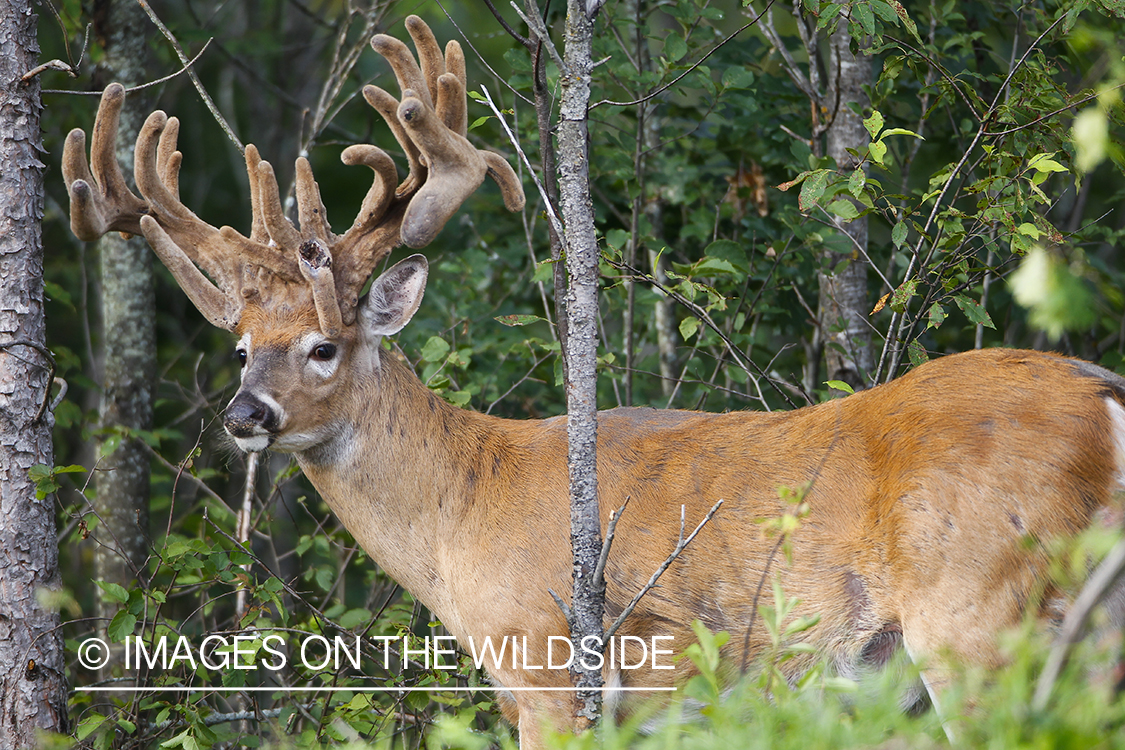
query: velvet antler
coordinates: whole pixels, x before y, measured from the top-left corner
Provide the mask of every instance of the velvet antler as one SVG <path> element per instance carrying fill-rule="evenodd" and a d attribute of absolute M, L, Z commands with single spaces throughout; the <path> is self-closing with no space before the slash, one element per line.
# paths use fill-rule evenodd
<path fill-rule="evenodd" d="M 103 94 L 94 127 L 90 160 L 86 158 L 85 133 L 77 128 L 66 137 L 62 169 L 71 196 L 71 228 L 80 239 L 93 240 L 110 231 L 142 233 L 192 301 L 213 325 L 234 331 L 246 304 L 295 303 L 312 297 L 323 332 L 330 337 L 354 322 L 359 292 L 378 263 L 400 242 L 416 249 L 427 245 L 488 174 L 499 184 L 507 209 L 516 211 L 525 205 L 521 184 L 508 163 L 497 154 L 476 149 L 466 138 L 465 60 L 458 42 L 448 42 L 444 56 L 426 23 L 412 15 L 405 21 L 418 53 L 419 64 L 400 40 L 377 34 L 370 43 L 391 64 L 402 93 L 402 102 L 376 86 L 365 86 L 363 98 L 383 116 L 408 158 L 410 174 L 397 188 L 397 170 L 389 155 L 373 145 L 352 145 L 340 155 L 344 164 L 369 166 L 375 176 L 353 225 L 342 236 L 331 232 L 318 187 L 306 158 L 296 162 L 297 227 L 284 215 L 274 171 L 251 144 L 245 150 L 251 197 L 252 224 L 249 238 L 229 227 L 218 229 L 200 219 L 178 200 L 178 177 L 182 156 L 176 148 L 178 121 L 158 111 L 149 116 L 137 138 L 134 176 L 141 199 L 128 190 L 115 156 L 118 119 L 126 92 L 119 84 L 111 84 Z"/>

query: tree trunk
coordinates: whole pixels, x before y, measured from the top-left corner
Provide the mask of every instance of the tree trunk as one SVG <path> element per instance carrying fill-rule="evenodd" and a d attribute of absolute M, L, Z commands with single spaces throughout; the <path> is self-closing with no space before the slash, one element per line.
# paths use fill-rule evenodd
<path fill-rule="evenodd" d="M 659 243 L 663 235 L 663 201 L 658 190 L 646 191 L 649 161 L 646 154 L 657 154 L 660 143 L 660 130 L 657 112 L 658 99 L 636 105 L 637 119 L 637 148 L 636 163 L 638 187 L 638 197 L 633 201 L 632 232 L 629 263 L 636 268 L 640 242 L 639 219 L 642 214 L 649 223 L 650 234 Z M 657 289 L 654 307 L 654 319 L 662 393 L 667 399 L 673 392 L 676 378 L 675 367 L 677 337 L 673 300 Z M 624 6 L 624 13 L 634 19 L 635 28 L 634 51 L 638 72 L 651 73 L 653 66 L 646 29 L 652 6 L 645 0 L 630 0 Z M 626 382 L 626 405 L 633 405 L 632 382 L 635 355 L 632 331 L 634 320 L 634 298 L 633 281 L 625 280 L 629 296 L 625 324 Z M 668 285 L 667 256 L 650 249 L 646 255 L 653 277 L 660 286 Z"/>
<path fill-rule="evenodd" d="M 868 298 L 866 249 L 868 240 L 867 218 L 863 217 L 848 223 L 840 223 L 840 229 L 850 239 L 842 252 L 827 251 L 823 262 L 830 270 L 819 274 L 820 298 L 820 327 L 824 342 L 828 379 L 845 381 L 855 389 L 865 388 L 874 367 L 870 328 L 866 317 L 872 306 Z M 863 154 L 870 141 L 861 116 L 847 105 L 856 104 L 862 112 L 868 103 L 863 87 L 871 84 L 871 61 L 865 57 L 852 55 L 849 46 L 851 39 L 845 18 L 841 18 L 839 26 L 830 39 L 829 69 L 826 107 L 835 115 L 827 132 L 827 154 L 836 160 L 838 170 L 845 175 L 855 169 L 858 161 L 847 149 Z M 838 274 L 832 271 L 846 258 L 852 261 Z"/>
<path fill-rule="evenodd" d="M 21 76 L 37 65 L 36 17 L 28 0 L 9 0 L 0 7 L 0 287 L 0 666 L 0 748 L 29 748 L 37 746 L 37 731 L 62 731 L 66 721 L 66 689 L 62 641 L 58 613 L 43 602 L 42 593 L 59 587 L 53 495 L 39 500 L 29 470 L 36 465 L 53 466 L 51 438 L 52 414 L 43 406 L 49 398 L 52 370 L 45 343 L 41 222 L 44 207 L 42 148 L 40 129 L 41 102 L 38 77 L 21 82 Z"/>
<path fill-rule="evenodd" d="M 569 283 L 567 296 L 568 330 L 567 357 L 568 463 L 570 480 L 572 543 L 574 558 L 574 589 L 570 615 L 571 637 L 577 645 L 593 635 L 600 644 L 603 633 L 604 583 L 594 576 L 602 548 L 596 474 L 596 439 L 597 427 L 596 366 L 598 299 L 598 253 L 588 171 L 588 127 L 587 110 L 590 93 L 592 23 L 578 0 L 569 0 L 566 26 L 558 140 L 558 167 Z M 582 729 L 596 722 L 600 715 L 600 692 L 578 691 L 577 728 Z M 600 669 L 589 669 L 577 659 L 572 670 L 577 688 L 600 688 L 603 683 Z"/>
<path fill-rule="evenodd" d="M 101 522 L 95 533 L 94 578 L 128 587 L 142 572 L 149 552 L 148 510 L 150 491 L 149 455 L 137 437 L 123 437 L 115 449 L 105 454 L 108 438 L 152 429 L 154 388 L 156 377 L 155 312 L 152 257 L 146 242 L 139 236 L 126 239 L 115 232 L 100 239 L 104 357 L 104 373 L 99 425 L 104 432 L 99 448 L 101 470 L 95 474 L 95 507 Z M 144 81 L 146 15 L 135 0 L 101 0 L 96 31 L 105 44 L 106 54 L 103 65 L 108 78 L 129 87 Z M 140 95 L 130 94 L 122 111 L 118 134 L 117 156 L 126 175 L 132 175 L 134 141 L 145 116 Z M 117 605 L 99 600 L 98 615 L 109 619 L 116 613 Z"/>

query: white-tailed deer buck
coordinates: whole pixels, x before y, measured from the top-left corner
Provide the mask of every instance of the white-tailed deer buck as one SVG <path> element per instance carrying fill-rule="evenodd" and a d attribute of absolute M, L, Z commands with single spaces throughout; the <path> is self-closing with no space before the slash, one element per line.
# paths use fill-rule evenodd
<path fill-rule="evenodd" d="M 95 124 L 90 174 L 81 130 L 69 134 L 64 160 L 75 234 L 91 240 L 110 230 L 143 233 L 196 306 L 213 324 L 236 333 L 242 385 L 226 409 L 223 424 L 243 450 L 292 452 L 308 478 L 372 558 L 428 607 L 463 644 L 514 636 L 522 647 L 518 659 L 489 660 L 495 684 L 509 688 L 568 687 L 567 670 L 546 668 L 550 636 L 567 636 L 567 624 L 548 592 L 571 590 L 565 420 L 510 421 L 455 408 L 429 392 L 408 367 L 382 350 L 380 340 L 403 329 L 418 308 L 428 269 L 422 256 L 409 257 L 378 277 L 363 300 L 357 296 L 378 262 L 400 241 L 416 248 L 429 242 L 488 172 L 498 180 L 510 210 L 523 206 L 522 189 L 507 163 L 466 141 L 464 61 L 455 42 L 442 55 L 426 24 L 413 17 L 406 24 L 417 45 L 420 68 L 402 43 L 380 34 L 371 43 L 394 66 L 404 100 L 369 86 L 364 95 L 386 120 L 410 159 L 410 176 L 398 187 L 394 163 L 374 146 L 352 146 L 342 159 L 373 168 L 376 178 L 353 227 L 339 237 L 330 231 L 307 161 L 297 161 L 298 229 L 283 214 L 271 166 L 247 147 L 253 219 L 250 237 L 201 222 L 177 197 L 176 121 L 157 111 L 147 119 L 136 146 L 137 198 L 126 189 L 113 153 L 122 88 L 107 88 Z M 940 358 L 887 385 L 822 405 L 784 413 L 712 414 L 629 408 L 600 414 L 598 458 L 603 513 L 629 497 L 606 572 L 608 617 L 616 616 L 676 545 L 683 505 L 688 523 L 698 522 L 719 498 L 725 505 L 640 604 L 621 632 L 680 651 L 693 641 L 692 620 L 732 633 L 731 659 L 741 659 L 743 636 L 755 615 L 751 605 L 775 543 L 755 523 L 790 510 L 778 488 L 804 488 L 810 513 L 792 540 L 792 563 L 774 565 L 787 594 L 801 599 L 799 613 L 821 615 L 804 637 L 845 673 L 883 664 L 900 648 L 925 664 L 926 687 L 936 699 L 948 655 L 989 666 L 1000 661 L 994 637 L 1031 609 L 1047 617 L 1058 603 L 1047 581 L 1044 541 L 1088 527 L 1125 477 L 1125 380 L 1089 363 L 1034 352 L 987 350 Z M 571 693 L 527 690 L 508 694 L 505 712 L 519 727 L 524 748 L 540 747 L 542 726 L 572 726 Z M 665 686 L 683 680 L 690 667 L 683 659 L 673 670 L 608 668 L 607 685 L 628 687 Z M 750 657 L 765 647 L 760 626 L 750 638 Z"/>

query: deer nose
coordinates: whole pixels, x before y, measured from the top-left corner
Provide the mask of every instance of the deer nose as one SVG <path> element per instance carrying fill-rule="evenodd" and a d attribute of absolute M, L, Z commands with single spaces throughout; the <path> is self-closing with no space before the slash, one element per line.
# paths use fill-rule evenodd
<path fill-rule="evenodd" d="M 249 393 L 238 393 L 224 411 L 223 422 L 226 431 L 236 438 L 248 438 L 275 433 L 277 429 L 277 416 L 275 410 L 261 399 Z"/>

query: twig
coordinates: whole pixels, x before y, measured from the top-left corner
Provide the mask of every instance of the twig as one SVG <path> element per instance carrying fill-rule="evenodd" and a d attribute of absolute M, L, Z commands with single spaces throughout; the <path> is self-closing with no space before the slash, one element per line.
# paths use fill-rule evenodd
<path fill-rule="evenodd" d="M 601 100 L 589 106 L 590 111 L 604 105 L 625 107 L 634 106 L 644 103 L 658 96 L 672 87 L 694 71 L 722 47 L 734 39 L 743 31 L 756 23 L 758 18 L 745 24 L 736 30 L 729 36 L 717 44 L 697 61 L 676 78 L 639 99 L 632 101 L 623 102 L 608 100 Z M 775 1 L 770 0 L 770 6 Z"/>
<path fill-rule="evenodd" d="M 740 667 L 740 674 L 745 674 L 748 666 L 750 638 L 752 633 L 753 625 L 757 617 L 758 603 L 772 563 L 786 538 L 784 534 L 779 534 L 778 539 L 768 555 L 765 566 L 759 580 L 752 602 L 750 614 L 750 621 L 744 636 L 742 660 Z"/>
<path fill-rule="evenodd" d="M 54 377 L 56 364 L 49 350 L 43 345 L 27 340 L 18 340 L 0 343 L 0 350 L 4 350 L 19 346 L 23 346 L 33 349 L 47 361 L 47 366 L 37 363 L 33 363 L 11 352 L 12 356 L 28 364 L 37 366 L 48 371 L 48 375 L 43 400 L 36 414 L 35 422 L 41 421 L 51 402 L 50 391 L 55 379 Z"/>
<path fill-rule="evenodd" d="M 70 77 L 75 78 L 78 76 L 77 70 L 70 64 L 58 59 L 54 59 L 37 66 L 21 76 L 20 81 L 27 82 L 42 73 L 48 70 L 56 70 L 67 73 Z"/>
<path fill-rule="evenodd" d="M 604 572 L 613 540 L 615 536 L 616 527 L 628 504 L 630 496 L 626 496 L 624 503 L 620 508 L 612 512 L 607 528 L 606 534 L 595 570 L 594 575 L 595 586 L 600 587 L 604 587 Z"/>
<path fill-rule="evenodd" d="M 607 641 L 612 637 L 635 608 L 643 596 L 653 588 L 663 573 L 680 555 L 687 546 L 712 518 L 724 502 L 721 498 L 714 505 L 692 533 L 687 537 L 683 538 L 684 522 L 682 514 L 681 519 L 680 539 L 674 549 L 662 564 L 653 574 L 649 581 L 634 597 L 610 627 L 606 630 L 605 637 Z M 680 507 L 683 515 L 683 506 Z"/>
<path fill-rule="evenodd" d="M 553 43 L 543 20 L 536 14 L 525 15 L 515 2 L 510 2 L 516 12 L 527 25 L 531 34 L 546 48 L 549 54 L 558 67 L 560 73 L 565 72 L 567 68 Z"/>
<path fill-rule="evenodd" d="M 486 6 L 507 33 L 522 46 L 530 50 L 534 44 L 531 40 L 523 36 L 516 31 L 498 11 L 491 0 L 483 0 Z"/>
<path fill-rule="evenodd" d="M 771 18 L 767 18 L 765 23 L 761 25 L 762 33 L 778 51 L 781 56 L 786 71 L 797 87 L 812 101 L 819 102 L 820 94 L 813 86 L 810 80 L 803 74 L 786 46 L 774 27 Z M 771 14 L 773 2 L 772 0 L 764 8 L 762 13 L 758 13 L 751 4 L 747 2 L 747 8 L 753 17 L 752 23 L 761 21 L 764 15 Z M 814 59 L 810 63 L 810 71 L 816 63 Z"/>
<path fill-rule="evenodd" d="M 255 489 L 259 460 L 259 453 L 253 452 L 247 455 L 245 483 L 241 507 L 237 516 L 236 527 L 236 535 L 243 548 L 249 540 L 251 524 L 252 502 L 255 495 Z M 236 602 L 236 621 L 240 622 L 245 613 L 247 589 L 243 583 L 237 591 Z M 249 575 L 251 564 L 247 562 L 241 566 L 243 571 Z"/>
<path fill-rule="evenodd" d="M 765 378 L 790 407 L 796 409 L 796 405 L 768 374 L 764 371 L 749 357 L 736 347 L 729 337 L 714 321 L 705 309 L 685 297 L 673 289 L 660 283 L 652 276 L 645 274 L 623 262 L 608 259 L 609 263 L 614 267 L 629 273 L 658 289 L 687 309 L 719 336 L 738 365 L 752 378 Z"/>
<path fill-rule="evenodd" d="M 497 117 L 504 131 L 526 167 L 538 190 L 543 201 L 545 210 L 553 228 L 564 245 L 565 251 L 565 237 L 562 223 L 553 206 L 544 187 L 519 143 L 493 101 L 486 87 L 482 84 L 480 88 L 485 102 Z"/>
<path fill-rule="evenodd" d="M 1079 641 L 1086 622 L 1091 612 L 1103 599 L 1125 572 L 1125 538 L 1119 540 L 1088 580 L 1066 616 L 1038 681 L 1031 708 L 1037 712 L 1045 710 L 1054 686 L 1067 660 L 1072 646 Z"/>
<path fill-rule="evenodd" d="M 200 58 L 208 48 L 214 39 L 210 38 L 204 44 L 198 53 L 175 72 L 152 81 L 124 89 L 127 94 L 153 87 L 173 79 L 188 71 Z M 103 91 L 79 91 L 64 89 L 43 89 L 41 93 L 62 94 L 67 94 L 85 96 L 101 96 Z"/>
<path fill-rule="evenodd" d="M 241 152 L 245 152 L 245 147 L 216 106 L 197 75 L 190 67 L 189 61 L 177 39 L 153 11 L 146 0 L 136 0 L 154 24 L 168 40 L 180 61 L 188 70 L 188 74 L 206 106 L 222 129 Z"/>

